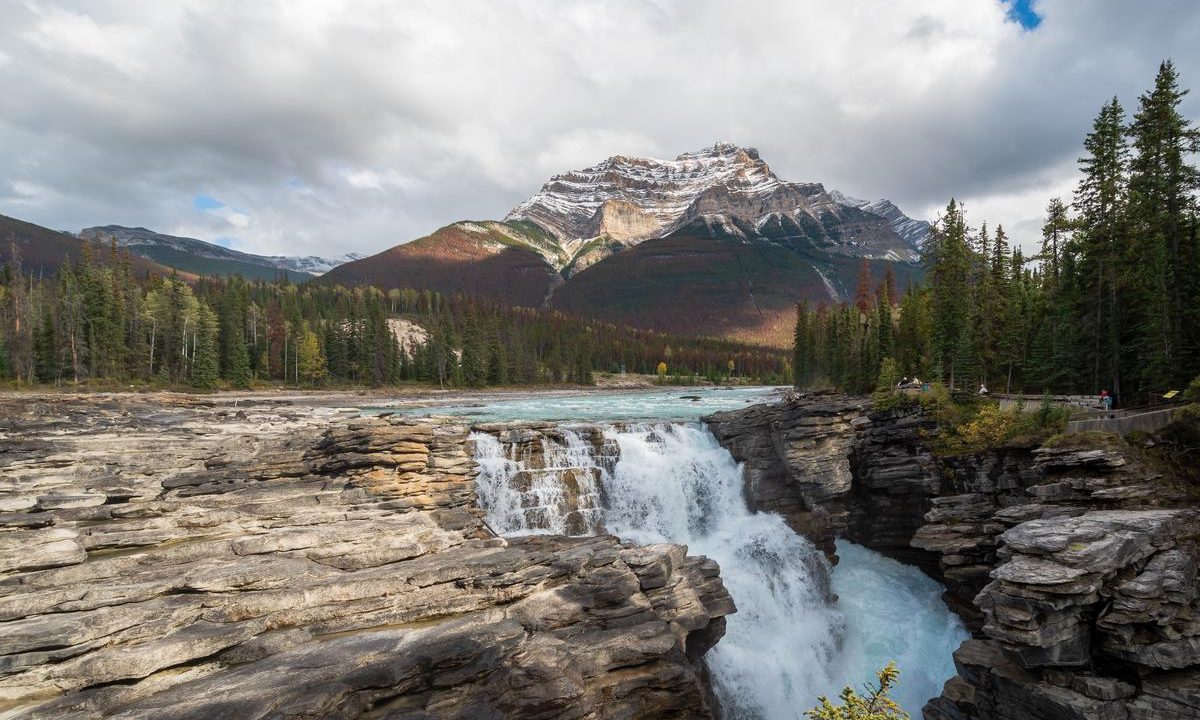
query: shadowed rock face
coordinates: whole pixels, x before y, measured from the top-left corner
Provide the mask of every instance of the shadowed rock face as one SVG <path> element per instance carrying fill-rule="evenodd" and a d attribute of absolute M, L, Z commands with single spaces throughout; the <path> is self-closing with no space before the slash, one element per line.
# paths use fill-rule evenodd
<path fill-rule="evenodd" d="M 831 540 L 837 534 L 924 569 L 947 586 L 946 599 L 976 633 L 954 655 L 959 673 L 924 710 L 929 720 L 1129 720 L 1200 717 L 1200 512 L 1169 482 L 1138 462 L 1120 442 L 1047 448 L 1011 447 L 956 457 L 935 457 L 924 444 L 921 434 L 934 426 L 918 414 L 870 414 L 861 399 L 823 396 L 719 414 L 707 418 L 714 433 L 747 467 L 747 492 L 761 507 L 783 513 L 791 525 L 832 551 Z"/>
<path fill-rule="evenodd" d="M 700 658 L 723 634 L 725 615 L 735 611 L 714 563 L 671 544 L 636 548 L 612 537 L 499 539 L 486 530 L 475 507 L 473 464 L 464 449 L 467 429 L 448 420 L 351 419 L 336 411 L 275 404 L 216 405 L 205 402 L 28 396 L 0 401 L 0 569 L 0 712 L 20 718 L 244 718 L 711 717 Z"/>

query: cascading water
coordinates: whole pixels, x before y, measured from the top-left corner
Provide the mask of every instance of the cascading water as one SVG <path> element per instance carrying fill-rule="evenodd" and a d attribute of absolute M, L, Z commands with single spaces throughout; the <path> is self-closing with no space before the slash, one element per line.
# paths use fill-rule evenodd
<path fill-rule="evenodd" d="M 853 576 L 850 581 L 870 585 L 866 602 L 850 605 L 854 627 L 847 627 L 847 616 L 831 602 L 830 571 L 823 554 L 773 514 L 750 512 L 744 499 L 741 467 L 701 424 L 662 424 L 604 428 L 587 436 L 565 427 L 537 441 L 503 443 L 490 434 L 475 433 L 479 499 L 493 528 L 502 534 L 555 533 L 582 534 L 605 530 L 638 543 L 673 542 L 688 545 L 690 553 L 707 555 L 719 562 L 723 579 L 739 610 L 727 619 L 727 634 L 705 658 L 726 718 L 802 718 L 820 695 L 836 695 L 845 684 L 859 685 L 890 659 L 921 661 L 915 682 L 905 674 L 904 705 L 915 714 L 953 672 L 949 654 L 966 633 L 937 631 L 954 624 L 948 611 L 928 602 L 929 585 L 937 586 L 914 569 Z M 917 615 L 899 621 L 924 621 L 921 629 L 953 643 L 940 657 L 907 651 L 902 640 L 879 644 L 871 634 L 875 631 L 903 639 L 903 627 L 872 627 L 864 633 L 862 612 L 890 599 Z M 853 549 L 878 558 L 877 554 L 849 545 L 843 551 L 859 560 Z M 906 603 L 910 586 L 919 588 L 918 598 Z M 920 645 L 932 650 L 936 641 Z M 856 592 L 839 586 L 839 593 Z"/>
<path fill-rule="evenodd" d="M 707 555 L 720 563 L 723 579 L 739 610 L 728 619 L 727 634 L 706 659 L 727 718 L 799 717 L 802 709 L 830 686 L 843 619 L 830 603 L 828 575 L 824 557 L 806 540 L 792 532 L 778 515 L 750 512 L 743 497 L 741 468 L 708 431 L 698 426 L 664 425 L 612 432 L 621 456 L 605 483 L 607 502 L 604 523 L 609 531 L 640 543 L 671 541 L 687 544 L 690 552 Z"/>
<path fill-rule="evenodd" d="M 597 465 L 593 447 L 586 442 L 578 432 L 565 428 L 560 430 L 560 438 L 544 437 L 539 439 L 540 462 L 532 462 L 534 452 L 532 447 L 515 444 L 506 446 L 490 435 L 475 434 L 475 458 L 480 471 L 475 485 L 480 505 L 487 510 L 489 523 L 499 534 L 555 534 L 578 535 L 594 532 L 602 528 L 599 477 L 603 470 Z"/>

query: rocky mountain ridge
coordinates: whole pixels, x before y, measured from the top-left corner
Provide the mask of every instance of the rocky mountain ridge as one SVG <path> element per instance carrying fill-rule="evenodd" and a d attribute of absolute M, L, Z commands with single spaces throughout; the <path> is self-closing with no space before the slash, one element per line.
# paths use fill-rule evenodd
<path fill-rule="evenodd" d="M 65 232 L 57 231 L 0 214 L 0 263 L 19 263 L 25 272 L 32 272 L 38 275 L 54 274 L 65 261 L 75 264 L 82 262 L 86 251 L 91 250 L 96 258 L 96 249 L 87 247 L 87 243 L 75 235 Z M 139 274 L 149 273 L 164 274 L 171 272 L 170 268 L 152 259 L 143 257 L 131 252 L 129 260 L 131 270 Z"/>
<path fill-rule="evenodd" d="M 108 225 L 87 228 L 78 233 L 82 239 L 103 243 L 115 240 L 119 247 L 128 248 L 132 253 L 181 270 L 198 274 L 240 274 L 250 279 L 272 280 L 282 272 L 288 272 L 305 278 L 319 276 L 342 264 L 363 258 L 360 254 L 350 253 L 334 258 L 314 256 L 265 256 L 242 252 L 194 238 L 167 235 L 141 227 Z"/>
<path fill-rule="evenodd" d="M 869 202 L 855 200 L 815 182 L 798 183 L 780 180 L 755 149 L 720 141 L 709 148 L 681 154 L 673 160 L 616 155 L 594 166 L 552 177 L 540 191 L 513 209 L 505 219 L 530 221 L 552 233 L 571 260 L 564 268 L 581 269 L 619 248 L 668 235 L 698 219 L 725 225 L 746 237 L 803 238 L 827 242 L 829 251 L 859 257 L 914 262 L 930 225 L 907 217 L 888 200 Z"/>

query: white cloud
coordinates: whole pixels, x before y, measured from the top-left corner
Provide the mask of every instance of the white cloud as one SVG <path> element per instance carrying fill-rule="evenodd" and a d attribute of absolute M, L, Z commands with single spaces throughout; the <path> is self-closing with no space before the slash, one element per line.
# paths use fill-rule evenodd
<path fill-rule="evenodd" d="M 8 160 L 8 186 L 45 189 L 32 197 L 0 187 L 0 210 L 57 228 L 120 222 L 209 238 L 232 236 L 239 247 L 265 252 L 316 253 L 375 250 L 416 237 L 455 219 L 500 217 L 552 175 L 620 153 L 671 156 L 725 139 L 756 146 L 782 177 L 818 181 L 861 197 L 889 197 L 914 214 L 937 209 L 952 195 L 966 200 L 972 220 L 1031 228 L 1051 193 L 1071 188 L 1074 159 L 1096 109 L 1115 92 L 1131 108 L 1164 56 L 1173 56 L 1186 83 L 1200 84 L 1200 5 L 1181 0 L 1134 4 L 1111 0 L 1041 0 L 1044 23 L 1031 33 L 1008 21 L 999 0 L 876 0 L 838 4 L 784 0 L 609 0 L 521 0 L 501 4 L 482 0 L 266 0 L 250 3 L 192 0 L 131 3 L 121 0 L 11 0 L 0 9 L 0 155 Z M 239 212 L 198 213 L 189 201 L 198 192 L 220 198 Z"/>

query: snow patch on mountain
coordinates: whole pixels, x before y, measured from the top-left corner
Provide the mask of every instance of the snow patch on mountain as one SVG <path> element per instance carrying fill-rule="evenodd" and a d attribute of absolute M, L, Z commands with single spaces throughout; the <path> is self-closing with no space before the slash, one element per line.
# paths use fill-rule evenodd
<path fill-rule="evenodd" d="M 506 219 L 531 221 L 550 232 L 562 247 L 585 244 L 601 236 L 623 245 L 633 245 L 647 239 L 664 236 L 699 218 L 723 234 L 744 234 L 736 227 L 713 226 L 707 218 L 719 215 L 743 221 L 760 230 L 770 224 L 784 229 L 781 217 L 790 217 L 786 232 L 798 239 L 816 239 L 834 253 L 914 262 L 928 230 L 928 223 L 906 217 L 890 200 L 861 201 L 827 189 L 820 183 L 782 181 L 754 149 L 722 141 L 700 151 L 684 153 L 671 160 L 617 155 L 589 168 L 556 175 L 533 196 L 513 209 Z"/>
<path fill-rule="evenodd" d="M 260 256 L 274 263 L 276 267 L 290 271 L 307 273 L 312 275 L 319 276 L 340 265 L 364 258 L 363 254 L 351 252 L 336 257 L 308 256 Z"/>

